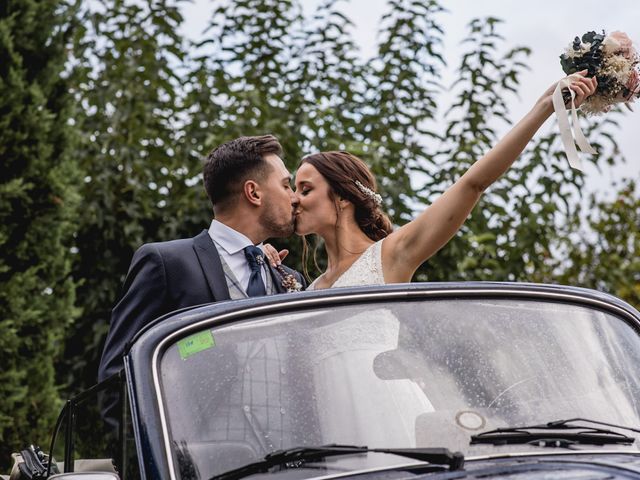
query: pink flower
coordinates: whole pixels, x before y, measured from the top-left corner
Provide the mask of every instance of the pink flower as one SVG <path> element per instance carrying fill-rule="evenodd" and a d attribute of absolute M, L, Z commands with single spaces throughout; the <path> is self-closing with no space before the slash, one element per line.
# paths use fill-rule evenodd
<path fill-rule="evenodd" d="M 632 41 L 626 33 L 619 31 L 615 31 L 608 35 L 608 38 L 615 41 L 617 44 L 615 49 L 616 53 L 622 53 L 625 57 L 630 59 L 634 56 L 635 52 L 633 46 Z"/>
<path fill-rule="evenodd" d="M 615 31 L 610 34 L 611 37 L 619 43 L 621 48 L 628 48 L 632 47 L 632 42 L 628 35 L 626 33 L 618 31 Z"/>

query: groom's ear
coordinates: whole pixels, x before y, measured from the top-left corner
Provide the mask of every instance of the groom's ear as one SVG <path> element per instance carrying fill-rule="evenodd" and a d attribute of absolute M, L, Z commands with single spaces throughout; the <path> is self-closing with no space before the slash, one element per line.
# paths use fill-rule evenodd
<path fill-rule="evenodd" d="M 244 184 L 243 193 L 246 199 L 252 204 L 257 206 L 261 205 L 262 201 L 262 193 L 260 187 L 258 183 L 252 180 L 247 180 Z"/>

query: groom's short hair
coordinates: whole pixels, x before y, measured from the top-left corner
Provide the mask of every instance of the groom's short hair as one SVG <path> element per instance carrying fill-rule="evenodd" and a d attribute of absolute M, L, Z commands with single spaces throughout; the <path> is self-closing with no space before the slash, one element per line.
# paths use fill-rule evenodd
<path fill-rule="evenodd" d="M 257 181 L 263 179 L 269 174 L 271 167 L 264 159 L 265 155 L 271 154 L 282 155 L 282 148 L 276 137 L 271 135 L 241 137 L 225 143 L 212 150 L 206 158 L 203 171 L 205 189 L 213 206 L 222 206 L 238 193 L 246 180 L 253 179 Z"/>

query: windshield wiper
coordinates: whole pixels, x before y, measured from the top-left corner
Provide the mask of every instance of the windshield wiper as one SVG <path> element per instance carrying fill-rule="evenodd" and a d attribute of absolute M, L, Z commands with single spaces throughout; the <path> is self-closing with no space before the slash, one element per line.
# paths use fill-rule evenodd
<path fill-rule="evenodd" d="M 501 428 L 484 432 L 471 436 L 471 444 L 490 443 L 495 445 L 506 444 L 515 444 L 534 443 L 544 446 L 566 446 L 572 443 L 600 445 L 611 444 L 633 444 L 636 439 L 611 430 L 590 426 L 578 425 L 571 422 L 578 422 L 608 426 L 640 433 L 638 429 L 582 418 L 572 418 L 570 419 L 553 421 L 545 424 L 508 428 Z"/>
<path fill-rule="evenodd" d="M 296 468 L 301 466 L 305 463 L 333 456 L 358 454 L 371 452 L 392 454 L 438 465 L 446 465 L 451 470 L 461 469 L 464 464 L 464 455 L 459 452 L 451 452 L 445 448 L 394 448 L 390 449 L 378 448 L 369 448 L 365 446 L 338 445 L 334 444 L 316 447 L 301 447 L 275 451 L 267 455 L 260 461 L 214 476 L 209 480 L 236 480 L 257 473 L 265 472 L 274 467 L 289 468 Z"/>

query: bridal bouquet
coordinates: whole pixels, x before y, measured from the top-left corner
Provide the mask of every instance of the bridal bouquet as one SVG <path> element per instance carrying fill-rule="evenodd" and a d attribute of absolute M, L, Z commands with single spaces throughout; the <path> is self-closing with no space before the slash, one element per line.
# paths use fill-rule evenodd
<path fill-rule="evenodd" d="M 553 95 L 553 104 L 557 118 L 561 137 L 570 167 L 581 170 L 583 166 L 576 150 L 593 154 L 597 153 L 591 146 L 580 128 L 574 102 L 575 93 L 567 87 L 571 84 L 571 77 L 586 69 L 588 77 L 596 76 L 598 84 L 595 93 L 587 98 L 580 107 L 582 111 L 588 114 L 595 115 L 607 112 L 614 104 L 623 103 L 630 109 L 630 103 L 640 96 L 640 81 L 639 66 L 640 58 L 630 39 L 625 33 L 616 31 L 608 35 L 592 31 L 575 38 L 560 57 L 561 65 L 564 71 L 569 77 L 558 82 Z M 565 105 L 570 107 L 573 129 L 570 124 Z"/>
<path fill-rule="evenodd" d="M 576 37 L 560 57 L 561 65 L 567 75 L 587 69 L 589 77 L 596 76 L 598 83 L 596 93 L 587 99 L 581 106 L 581 110 L 589 114 L 599 114 L 607 111 L 615 104 L 624 102 L 627 106 L 640 96 L 640 77 L 639 66 L 640 58 L 627 34 L 617 31 L 607 35 L 604 31 L 601 35 L 591 30 L 580 37 Z"/>

